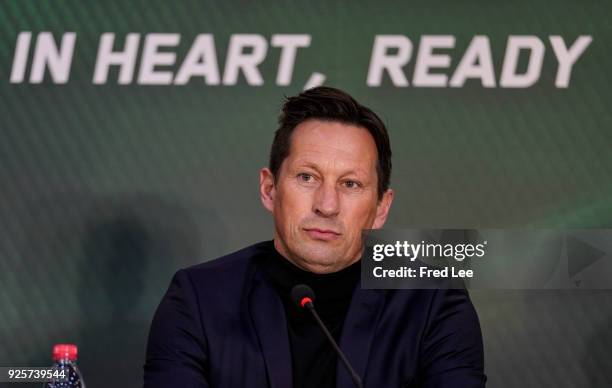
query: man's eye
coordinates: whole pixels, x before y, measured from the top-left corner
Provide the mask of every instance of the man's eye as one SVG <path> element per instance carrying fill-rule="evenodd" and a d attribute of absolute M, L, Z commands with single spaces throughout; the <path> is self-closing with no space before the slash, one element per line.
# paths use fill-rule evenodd
<path fill-rule="evenodd" d="M 312 175 L 305 173 L 302 173 L 298 174 L 298 179 L 303 182 L 310 182 L 314 179 Z"/>
<path fill-rule="evenodd" d="M 345 187 L 350 188 L 348 189 L 359 188 L 360 186 L 360 184 L 359 183 L 355 181 L 349 180 L 344 182 Z"/>

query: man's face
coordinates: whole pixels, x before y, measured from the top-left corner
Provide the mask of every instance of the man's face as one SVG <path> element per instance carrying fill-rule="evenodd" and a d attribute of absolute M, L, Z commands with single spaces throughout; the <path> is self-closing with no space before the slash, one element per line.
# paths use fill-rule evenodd
<path fill-rule="evenodd" d="M 275 228 L 274 244 L 279 253 L 301 268 L 316 273 L 337 272 L 360 259 L 362 248 L 361 232 L 365 229 L 376 229 L 383 226 L 394 194 L 388 189 L 379 202 L 377 192 L 377 149 L 373 138 L 366 129 L 345 123 L 312 119 L 297 125 L 292 135 L 289 155 L 283 162 L 275 180 L 268 168 L 262 169 L 260 175 L 261 198 L 265 207 L 273 213 Z"/>

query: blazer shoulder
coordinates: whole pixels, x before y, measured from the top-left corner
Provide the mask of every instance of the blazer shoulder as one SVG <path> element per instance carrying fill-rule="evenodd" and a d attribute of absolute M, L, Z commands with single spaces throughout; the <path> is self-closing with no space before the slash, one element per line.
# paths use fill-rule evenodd
<path fill-rule="evenodd" d="M 236 279 L 241 279 L 254 265 L 254 258 L 259 254 L 263 253 L 271 243 L 270 241 L 264 241 L 244 248 L 216 259 L 191 266 L 179 271 L 187 274 L 194 284 L 213 284 L 228 285 L 236 282 Z"/>

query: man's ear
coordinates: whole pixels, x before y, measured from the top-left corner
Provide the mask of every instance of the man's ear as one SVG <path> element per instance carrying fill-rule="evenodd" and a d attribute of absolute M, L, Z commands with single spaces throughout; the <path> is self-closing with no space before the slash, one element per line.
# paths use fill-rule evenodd
<path fill-rule="evenodd" d="M 274 177 L 272 173 L 269 168 L 262 168 L 260 171 L 260 196 L 262 203 L 265 208 L 271 212 L 273 212 L 274 206 L 275 194 L 276 194 Z"/>
<path fill-rule="evenodd" d="M 383 195 L 382 199 L 378 202 L 376 213 L 376 217 L 372 227 L 372 229 L 380 229 L 385 223 L 388 216 L 391 205 L 394 197 L 394 193 L 392 189 L 388 189 Z"/>

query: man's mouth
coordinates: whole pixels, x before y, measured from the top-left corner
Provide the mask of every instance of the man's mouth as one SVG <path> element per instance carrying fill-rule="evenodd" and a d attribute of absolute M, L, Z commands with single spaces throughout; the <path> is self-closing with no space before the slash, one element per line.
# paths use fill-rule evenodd
<path fill-rule="evenodd" d="M 342 235 L 335 231 L 330 229 L 312 228 L 304 228 L 305 232 L 313 239 L 317 240 L 328 241 L 334 240 L 340 237 Z"/>

